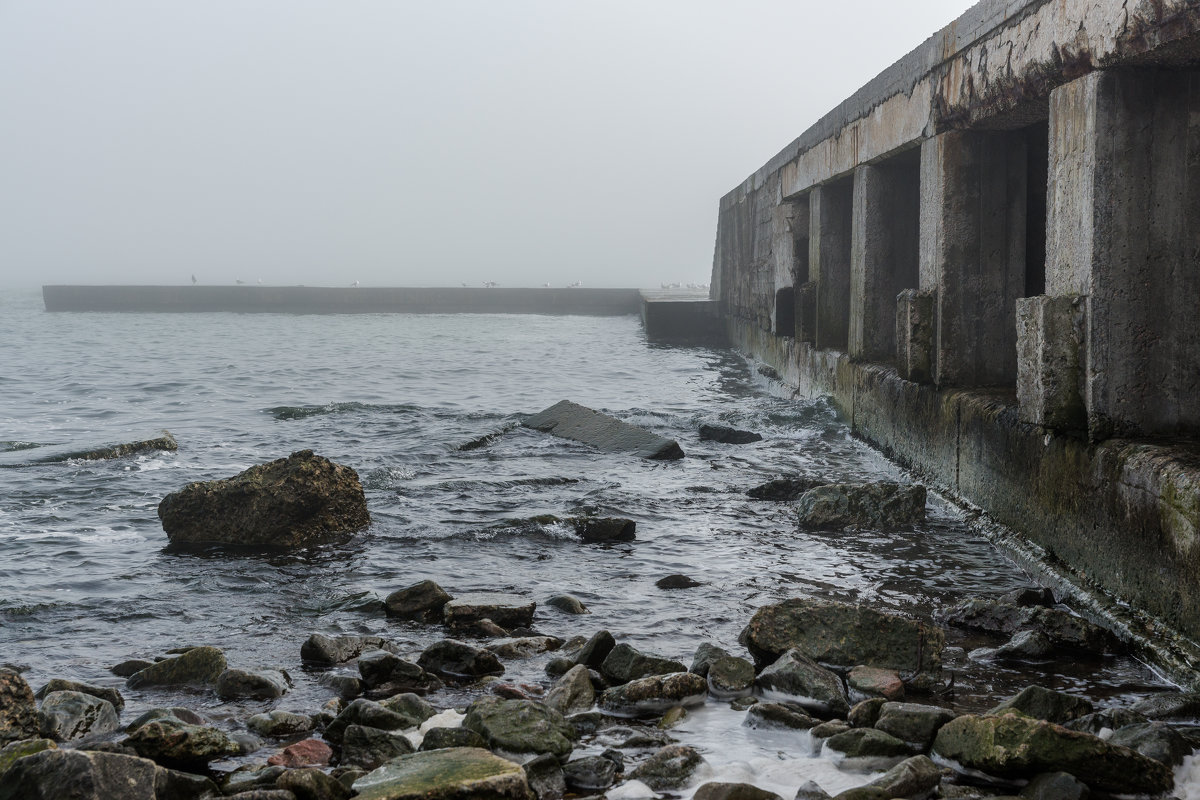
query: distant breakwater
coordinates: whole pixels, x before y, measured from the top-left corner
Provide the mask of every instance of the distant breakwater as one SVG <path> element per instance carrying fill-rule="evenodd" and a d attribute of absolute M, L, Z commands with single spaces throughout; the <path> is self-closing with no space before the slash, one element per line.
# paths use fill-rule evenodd
<path fill-rule="evenodd" d="M 637 289 L 580 288 L 454 287 L 390 287 L 218 286 L 47 285 L 42 287 L 46 311 L 87 312 L 208 312 L 329 314 L 340 313 L 473 313 L 619 316 L 640 313 L 641 296 Z"/>

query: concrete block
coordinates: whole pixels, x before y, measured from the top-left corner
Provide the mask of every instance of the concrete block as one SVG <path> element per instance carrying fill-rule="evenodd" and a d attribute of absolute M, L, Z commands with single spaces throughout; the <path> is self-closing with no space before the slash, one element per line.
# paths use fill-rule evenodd
<path fill-rule="evenodd" d="M 808 281 L 795 287 L 795 338 L 797 342 L 815 343 L 816 331 L 816 306 L 817 288 L 815 282 Z"/>
<path fill-rule="evenodd" d="M 934 372 L 933 353 L 936 291 L 908 289 L 899 293 L 896 298 L 896 331 L 898 372 L 904 379 L 920 383 L 929 383 L 933 381 Z"/>
<path fill-rule="evenodd" d="M 1085 366 L 1084 345 L 1086 309 L 1086 298 L 1077 294 L 1053 297 L 1043 296 L 1018 299 L 1016 307 L 1018 358 L 1017 394 L 1021 421 L 1063 431 L 1081 431 L 1087 429 L 1087 416 L 1082 393 Z"/>
<path fill-rule="evenodd" d="M 644 458 L 658 460 L 670 460 L 684 458 L 684 453 L 675 440 L 664 437 L 567 400 L 563 400 L 553 406 L 527 418 L 522 422 L 523 426 L 564 438 L 582 442 L 607 451 L 627 451 Z"/>

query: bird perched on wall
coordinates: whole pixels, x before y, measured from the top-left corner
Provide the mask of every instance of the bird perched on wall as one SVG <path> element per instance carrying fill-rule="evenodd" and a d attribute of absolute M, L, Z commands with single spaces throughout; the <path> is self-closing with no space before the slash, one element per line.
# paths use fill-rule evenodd
<path fill-rule="evenodd" d="M 192 273 L 191 279 L 192 285 L 196 285 L 197 284 L 197 280 L 196 276 Z"/>
<path fill-rule="evenodd" d="M 352 287 L 359 287 L 360 285 L 360 281 L 357 280 L 352 283 Z"/>

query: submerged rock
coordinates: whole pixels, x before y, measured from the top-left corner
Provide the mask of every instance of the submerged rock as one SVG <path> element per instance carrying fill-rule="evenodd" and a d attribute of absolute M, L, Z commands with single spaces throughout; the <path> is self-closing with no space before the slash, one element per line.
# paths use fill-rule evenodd
<path fill-rule="evenodd" d="M 385 599 L 385 609 L 389 616 L 429 623 L 441 622 L 444 617 L 443 609 L 446 603 L 454 598 L 432 580 L 425 580 L 392 592 Z"/>
<path fill-rule="evenodd" d="M 1019 632 L 1036 631 L 1042 638 L 1027 638 L 1019 642 L 1014 638 L 1007 647 L 1011 656 L 1039 657 L 1047 653 L 1043 642 L 1048 642 L 1051 646 L 1094 653 L 1114 652 L 1120 648 L 1110 632 L 1091 622 L 1061 609 L 1036 605 L 1030 606 L 1002 600 L 971 598 L 954 605 L 941 614 L 941 618 L 946 624 L 998 634 L 1014 634 Z"/>
<path fill-rule="evenodd" d="M 0 669 L 0 746 L 13 741 L 36 738 L 39 731 L 39 722 L 34 695 L 28 684 L 19 673 L 8 669 Z"/>
<path fill-rule="evenodd" d="M 162 436 L 158 438 L 101 447 L 95 449 L 58 454 L 41 460 L 40 463 L 51 463 L 72 460 L 105 460 L 119 458 L 140 453 L 160 451 L 165 452 L 174 452 L 178 450 L 178 445 L 176 439 L 165 429 Z"/>
<path fill-rule="evenodd" d="M 127 679 L 126 684 L 131 690 L 153 686 L 200 685 L 211 685 L 227 668 L 226 658 L 220 648 L 205 646 L 190 649 L 186 652 L 173 658 L 164 659 L 134 674 Z"/>
<path fill-rule="evenodd" d="M 763 437 L 757 433 L 738 429 L 728 426 L 716 424 L 702 424 L 699 429 L 699 439 L 729 444 L 743 444 L 761 441 Z"/>
<path fill-rule="evenodd" d="M 601 709 L 613 715 L 628 716 L 657 715 L 675 706 L 702 705 L 707 693 L 707 680 L 693 673 L 681 671 L 671 674 L 650 676 L 634 680 L 603 692 L 598 704 Z"/>
<path fill-rule="evenodd" d="M 354 469 L 331 462 L 307 449 L 281 459 L 253 467 L 229 479 L 194 483 L 164 498 L 157 512 L 172 544 L 219 544 L 241 546 L 300 547 L 327 540 L 330 536 L 358 531 L 368 526 L 370 520 L 361 483 Z"/>
<path fill-rule="evenodd" d="M 658 460 L 670 460 L 684 458 L 684 453 L 676 442 L 620 420 L 569 401 L 565 400 L 525 419 L 521 424 L 526 427 L 588 444 L 601 450 L 615 452 L 629 452 L 644 458 Z"/>
<path fill-rule="evenodd" d="M 926 488 L 920 485 L 905 485 L 888 482 L 858 484 L 837 484 L 814 487 L 799 498 L 797 509 L 802 525 L 817 528 L 868 527 L 886 529 L 921 523 L 925 518 Z"/>
<path fill-rule="evenodd" d="M 261 736 L 278 737 L 283 737 L 298 733 L 314 730 L 315 724 L 311 716 L 280 710 L 275 710 L 268 713 L 257 714 L 249 718 L 246 723 L 249 730 Z"/>
<path fill-rule="evenodd" d="M 784 502 L 796 500 L 806 492 L 822 484 L 822 482 L 815 479 L 804 477 L 783 477 L 768 481 L 747 491 L 747 495 L 753 499 L 768 500 L 778 502 Z"/>
<path fill-rule="evenodd" d="M 759 667 L 769 664 L 793 647 L 819 663 L 848 667 L 867 665 L 911 673 L 937 670 L 941 664 L 940 654 L 945 642 L 944 632 L 935 626 L 899 615 L 877 611 L 868 607 L 807 598 L 794 598 L 758 609 L 739 637 L 739 642 L 748 648 Z"/>
<path fill-rule="evenodd" d="M 672 574 L 656 581 L 655 586 L 660 589 L 669 590 L 693 588 L 704 584 L 686 575 L 680 574 Z"/>
<path fill-rule="evenodd" d="M 590 612 L 582 601 L 570 594 L 560 594 L 552 597 L 545 603 L 549 606 L 555 608 L 565 613 L 574 615 L 589 614 Z"/>
<path fill-rule="evenodd" d="M 507 629 L 531 626 L 537 603 L 517 595 L 496 593 L 469 593 L 455 598 L 444 605 L 445 623 L 451 628 L 468 628 L 485 620 Z"/>
<path fill-rule="evenodd" d="M 401 756 L 356 780 L 352 787 L 357 800 L 459 800 L 463 798 L 485 798 L 489 800 L 533 800 L 524 771 L 519 765 L 479 748 L 454 748 L 422 752 Z"/>
<path fill-rule="evenodd" d="M 492 749 L 519 757 L 547 753 L 564 760 L 574 748 L 575 730 L 560 713 L 539 702 L 526 700 L 504 700 L 494 697 L 484 697 L 471 704 L 463 721 L 463 727 L 480 734 Z"/>
<path fill-rule="evenodd" d="M 39 712 L 41 735 L 59 741 L 69 741 L 92 735 L 107 733 L 116 730 L 120 725 L 118 713 L 108 701 L 92 695 L 74 691 L 55 691 L 46 695 Z"/>

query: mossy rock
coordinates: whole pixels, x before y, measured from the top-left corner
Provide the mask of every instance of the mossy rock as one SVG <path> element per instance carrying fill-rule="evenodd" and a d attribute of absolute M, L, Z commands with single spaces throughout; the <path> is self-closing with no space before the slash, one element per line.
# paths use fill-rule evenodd
<path fill-rule="evenodd" d="M 223 651 L 215 647 L 196 647 L 179 656 L 158 662 L 136 673 L 128 678 L 126 683 L 129 688 L 134 689 L 156 686 L 195 685 L 212 685 L 228 666 Z"/>
<path fill-rule="evenodd" d="M 520 755 L 549 753 L 564 761 L 574 747 L 575 730 L 560 713 L 539 702 L 526 700 L 485 697 L 470 705 L 462 726 L 479 733 L 493 750 Z"/>
<path fill-rule="evenodd" d="M 524 771 L 519 765 L 479 748 L 462 747 L 427 751 L 398 757 L 355 781 L 353 785 L 358 800 L 506 800 L 533 800 Z"/>

